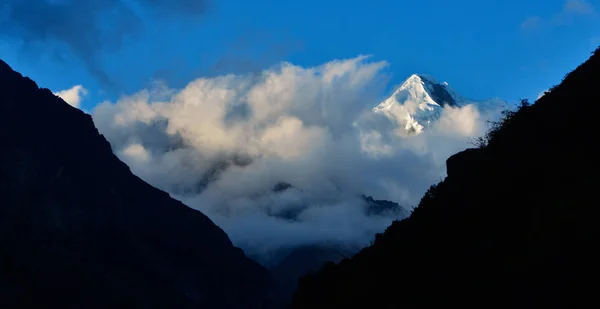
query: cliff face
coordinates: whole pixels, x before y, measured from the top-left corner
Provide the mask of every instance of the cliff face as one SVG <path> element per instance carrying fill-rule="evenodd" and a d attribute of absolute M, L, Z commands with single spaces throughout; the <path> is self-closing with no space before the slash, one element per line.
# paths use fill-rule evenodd
<path fill-rule="evenodd" d="M 41 89 L 31 80 L 15 72 L 5 63 L 0 60 L 0 307 L 126 308 L 262 308 L 268 306 L 272 282 L 267 270 L 247 258 L 240 249 L 234 247 L 225 233 L 200 212 L 191 209 L 133 175 L 127 166 L 112 153 L 109 143 L 97 131 L 90 116 L 70 106 L 46 89 Z"/>
<path fill-rule="evenodd" d="M 329 264 L 316 274 L 303 278 L 294 296 L 291 308 L 411 308 L 464 306 L 471 307 L 575 307 L 591 301 L 596 304 L 593 280 L 598 258 L 596 247 L 600 239 L 598 198 L 595 191 L 599 184 L 594 166 L 597 166 L 597 126 L 589 117 L 597 115 L 600 102 L 600 48 L 589 60 L 567 76 L 562 83 L 532 105 L 523 104 L 518 111 L 507 113 L 503 121 L 492 128 L 479 148 L 466 150 L 451 157 L 447 162 L 448 177 L 427 192 L 409 219 L 395 222 L 368 247 L 352 258 L 343 260 L 337 265 Z"/>

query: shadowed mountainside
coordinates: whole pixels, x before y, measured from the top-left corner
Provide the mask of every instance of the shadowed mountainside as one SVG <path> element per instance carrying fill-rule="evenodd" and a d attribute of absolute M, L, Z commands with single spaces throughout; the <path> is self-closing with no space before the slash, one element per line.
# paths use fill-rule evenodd
<path fill-rule="evenodd" d="M 0 308 L 265 308 L 271 300 L 273 282 L 266 269 L 247 258 L 241 250 L 233 246 L 227 235 L 202 213 L 191 209 L 133 175 L 127 166 L 114 155 L 108 142 L 97 131 L 90 116 L 70 106 L 47 89 L 41 89 L 31 80 L 15 72 L 5 63 L 0 60 Z"/>
<path fill-rule="evenodd" d="M 298 280 L 303 276 L 309 273 L 315 272 L 321 268 L 326 262 L 338 262 L 344 258 L 352 256 L 359 251 L 360 247 L 340 244 L 323 243 L 289 248 L 282 248 L 275 255 L 273 259 L 276 263 L 268 267 L 272 274 L 278 287 L 278 291 L 280 294 L 280 299 L 285 302 L 289 301 L 297 286 Z M 408 211 L 397 203 L 385 200 L 378 200 L 362 195 L 361 197 L 366 204 L 365 211 L 367 216 L 388 216 L 392 218 L 405 218 L 409 215 Z"/>
<path fill-rule="evenodd" d="M 309 273 L 317 271 L 327 262 L 338 262 L 344 258 L 351 256 L 356 253 L 358 249 L 343 247 L 345 246 L 325 245 L 307 245 L 293 248 L 285 248 L 280 250 L 283 257 L 277 264 L 269 268 L 279 288 L 281 299 L 285 301 L 289 301 L 297 286 L 299 278 Z"/>
<path fill-rule="evenodd" d="M 429 189 L 409 219 L 394 222 L 384 233 L 377 235 L 375 242 L 350 259 L 344 259 L 339 264 L 329 263 L 316 274 L 304 277 L 300 282 L 290 308 L 330 309 L 341 308 L 414 308 L 479 307 L 523 308 L 555 307 L 570 308 L 597 303 L 595 284 L 598 259 L 599 209 L 597 194 L 597 125 L 594 120 L 598 113 L 600 102 L 600 48 L 590 59 L 564 78 L 562 83 L 531 105 L 524 101 L 518 111 L 507 112 L 503 120 L 492 127 L 477 149 L 469 149 L 447 159 L 448 178 Z"/>

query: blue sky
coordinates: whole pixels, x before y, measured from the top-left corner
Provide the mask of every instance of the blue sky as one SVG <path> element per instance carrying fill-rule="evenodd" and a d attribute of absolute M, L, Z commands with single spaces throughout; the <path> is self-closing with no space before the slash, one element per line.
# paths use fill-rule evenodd
<path fill-rule="evenodd" d="M 126 39 L 122 46 L 104 47 L 102 41 L 95 42 L 94 57 L 100 67 L 107 72 L 114 87 L 109 90 L 85 64 L 86 60 L 72 52 L 69 46 L 51 39 L 36 40 L 33 45 L 21 42 L 19 32 L 0 36 L 0 57 L 20 72 L 31 77 L 41 85 L 55 91 L 67 89 L 80 84 L 89 90 L 81 106 L 88 110 L 105 99 L 113 100 L 120 94 L 134 92 L 150 85 L 153 78 L 165 79 L 171 86 L 180 87 L 197 77 L 233 72 L 238 73 L 260 70 L 283 60 L 304 66 L 318 65 L 335 59 L 354 57 L 361 54 L 372 54 L 374 60 L 384 60 L 390 62 L 391 87 L 413 73 L 427 73 L 449 82 L 460 94 L 475 99 L 499 97 L 512 102 L 525 97 L 535 99 L 540 92 L 559 82 L 563 76 L 585 60 L 600 43 L 600 0 L 490 0 L 486 1 L 464 0 L 451 1 L 435 0 L 364 0 L 247 1 L 239 0 L 213 0 L 200 15 L 185 19 L 177 13 L 161 18 L 136 0 L 122 0 L 134 6 L 145 26 L 144 31 Z M 111 26 L 111 19 L 101 19 L 103 29 Z"/>

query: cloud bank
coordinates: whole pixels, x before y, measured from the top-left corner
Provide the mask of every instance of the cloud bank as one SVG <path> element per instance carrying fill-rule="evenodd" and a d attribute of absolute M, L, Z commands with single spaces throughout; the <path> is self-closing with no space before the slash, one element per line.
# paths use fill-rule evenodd
<path fill-rule="evenodd" d="M 378 126 L 364 126 L 365 118 L 373 117 L 370 109 L 378 103 L 381 83 L 387 63 L 370 61 L 368 57 L 360 57 L 329 62 L 319 66 L 306 68 L 284 63 L 257 74 L 220 76 L 193 80 L 183 89 L 171 89 L 162 84 L 120 99 L 116 103 L 104 102 L 95 108 L 92 115 L 96 125 L 111 143 L 116 154 L 131 167 L 132 171 L 150 183 L 168 192 L 191 207 L 201 210 L 226 231 L 234 243 L 253 255 L 264 255 L 278 248 L 308 244 L 331 243 L 360 247 L 368 244 L 377 232 L 383 231 L 394 218 L 367 215 L 361 194 L 394 201 L 409 208 L 417 203 L 426 189 L 445 175 L 445 158 L 453 153 L 469 147 L 468 140 L 484 133 L 486 117 L 472 105 L 457 108 L 445 107 L 440 118 L 426 133 L 410 136 L 401 136 L 381 119 L 369 119 Z M 282 184 L 292 185 L 286 190 L 275 190 Z"/>

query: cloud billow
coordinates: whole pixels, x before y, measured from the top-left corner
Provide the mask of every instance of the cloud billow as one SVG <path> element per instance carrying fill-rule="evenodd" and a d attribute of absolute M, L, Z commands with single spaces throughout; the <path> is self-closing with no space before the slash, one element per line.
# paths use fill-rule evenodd
<path fill-rule="evenodd" d="M 81 85 L 76 85 L 69 89 L 56 92 L 55 95 L 56 95 L 63 99 L 65 102 L 74 107 L 79 108 L 83 97 L 87 94 L 87 89 L 86 89 Z"/>
<path fill-rule="evenodd" d="M 360 247 L 369 243 L 374 235 L 387 227 L 394 217 L 368 215 L 361 194 L 394 201 L 408 207 L 417 204 L 424 191 L 445 175 L 445 159 L 454 152 L 467 148 L 469 139 L 481 135 L 485 129 L 485 118 L 473 105 L 443 108 L 439 121 L 429 130 L 416 136 L 396 136 L 392 128 L 361 127 L 360 122 L 371 115 L 370 108 L 378 103 L 378 86 L 387 63 L 371 61 L 363 56 L 351 59 L 333 61 L 319 66 L 305 68 L 286 63 L 268 69 L 259 74 L 231 75 L 196 79 L 180 90 L 161 88 L 142 91 L 113 103 L 105 102 L 97 106 L 92 114 L 96 125 L 111 143 L 116 154 L 131 167 L 132 171 L 150 183 L 165 190 L 191 207 L 201 210 L 226 231 L 235 243 L 253 255 L 265 254 L 282 247 L 326 242 Z M 292 185 L 286 190 L 273 190 L 282 184 Z"/>

